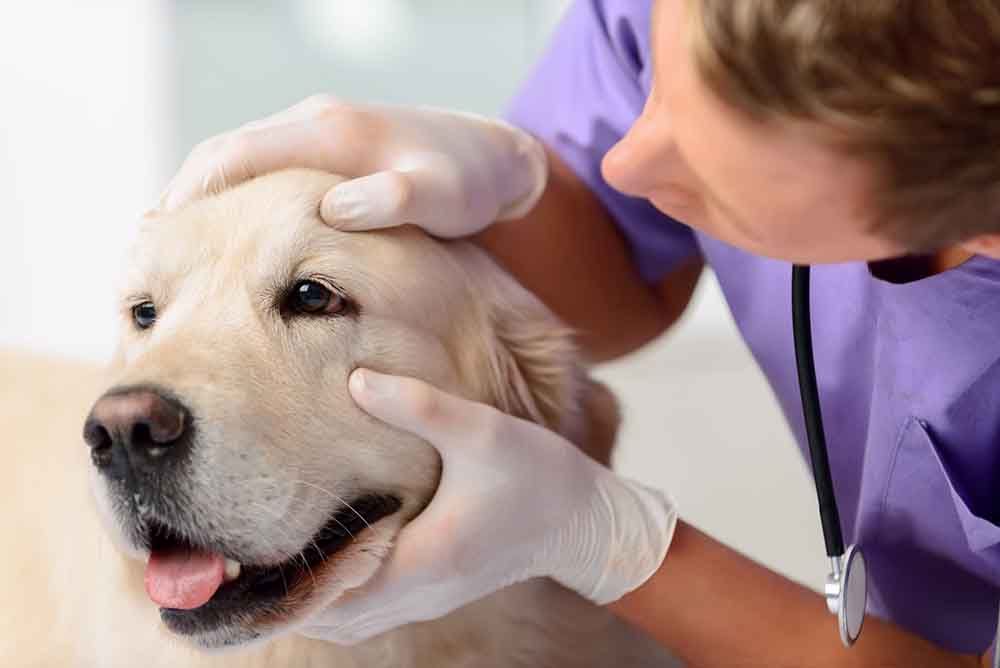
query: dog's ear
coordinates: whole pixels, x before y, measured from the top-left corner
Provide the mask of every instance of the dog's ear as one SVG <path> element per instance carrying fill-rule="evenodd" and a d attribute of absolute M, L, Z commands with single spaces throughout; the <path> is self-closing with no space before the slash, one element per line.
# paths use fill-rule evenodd
<path fill-rule="evenodd" d="M 602 463 L 607 463 L 619 421 L 616 401 L 608 389 L 590 379 L 584 357 L 575 340 L 574 332 L 557 318 L 549 309 L 489 259 L 474 261 L 474 272 L 469 281 L 475 285 L 478 311 L 475 329 L 481 346 L 457 346 L 470 351 L 476 357 L 463 361 L 479 398 L 510 414 L 538 423 L 565 436 Z"/>
<path fill-rule="evenodd" d="M 539 423 L 554 431 L 566 434 L 576 431 L 586 371 L 572 332 L 535 298 L 520 289 L 520 294 L 498 294 L 486 305 L 489 330 L 489 338 L 487 350 L 489 393 L 497 407 L 505 412 Z"/>

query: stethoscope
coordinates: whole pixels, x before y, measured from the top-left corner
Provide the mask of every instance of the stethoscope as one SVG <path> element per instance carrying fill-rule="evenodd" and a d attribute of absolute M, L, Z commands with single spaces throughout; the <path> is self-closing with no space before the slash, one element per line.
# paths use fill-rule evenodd
<path fill-rule="evenodd" d="M 794 346 L 803 412 L 827 555 L 830 559 L 831 569 L 826 581 L 824 592 L 828 610 L 837 616 L 840 636 L 845 646 L 852 646 L 859 636 L 864 622 L 867 600 L 867 572 L 865 558 L 859 545 L 850 545 L 845 552 L 838 509 L 833 489 L 818 393 L 811 332 L 810 299 L 810 266 L 794 265 L 792 271 L 792 311 Z M 1000 619 L 999 617 L 992 663 L 992 668 L 1000 668 Z"/>
<path fill-rule="evenodd" d="M 859 637 L 864 621 L 867 600 L 867 574 L 865 558 L 859 545 L 852 545 L 845 551 L 838 509 L 834 493 L 823 427 L 813 354 L 810 308 L 810 267 L 795 265 L 792 270 L 792 310 L 794 345 L 802 406 L 826 549 L 831 566 L 824 589 L 827 606 L 831 613 L 837 615 L 840 637 L 845 646 L 851 646 Z"/>

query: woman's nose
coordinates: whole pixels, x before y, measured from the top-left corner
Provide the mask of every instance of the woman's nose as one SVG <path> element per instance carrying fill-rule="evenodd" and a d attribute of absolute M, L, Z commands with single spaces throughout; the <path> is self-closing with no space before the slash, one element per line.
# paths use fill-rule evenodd
<path fill-rule="evenodd" d="M 657 113 L 658 105 L 648 104 L 623 138 L 609 150 L 602 161 L 602 175 L 611 186 L 626 194 L 638 197 L 647 197 L 660 185 L 665 182 L 676 183 L 681 160 L 676 148 L 669 121 L 665 114 Z"/>

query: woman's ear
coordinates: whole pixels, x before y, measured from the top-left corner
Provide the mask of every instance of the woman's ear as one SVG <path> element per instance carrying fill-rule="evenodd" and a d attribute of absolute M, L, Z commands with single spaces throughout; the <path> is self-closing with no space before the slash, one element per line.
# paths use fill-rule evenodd
<path fill-rule="evenodd" d="M 970 252 L 1000 260 L 1000 233 L 996 234 L 983 235 L 974 238 L 961 244 L 962 247 Z"/>

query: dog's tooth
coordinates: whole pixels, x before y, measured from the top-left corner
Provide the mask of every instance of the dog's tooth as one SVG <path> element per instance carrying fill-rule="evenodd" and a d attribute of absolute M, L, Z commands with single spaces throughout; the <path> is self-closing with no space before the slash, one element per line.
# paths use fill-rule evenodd
<path fill-rule="evenodd" d="M 225 581 L 231 581 L 237 579 L 241 572 L 241 564 L 238 562 L 228 558 L 225 560 L 224 577 Z"/>

